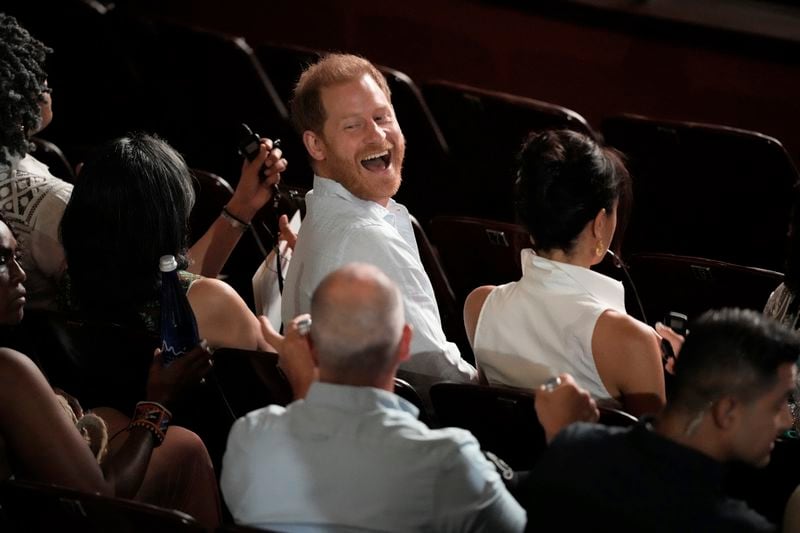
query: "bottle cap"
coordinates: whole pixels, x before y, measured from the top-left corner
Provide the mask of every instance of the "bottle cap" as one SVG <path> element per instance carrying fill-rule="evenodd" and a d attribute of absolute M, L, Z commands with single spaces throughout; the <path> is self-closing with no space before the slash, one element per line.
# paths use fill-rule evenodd
<path fill-rule="evenodd" d="M 160 257 L 159 264 L 159 270 L 162 272 L 170 272 L 176 270 L 177 266 L 177 262 L 174 255 L 165 255 Z"/>

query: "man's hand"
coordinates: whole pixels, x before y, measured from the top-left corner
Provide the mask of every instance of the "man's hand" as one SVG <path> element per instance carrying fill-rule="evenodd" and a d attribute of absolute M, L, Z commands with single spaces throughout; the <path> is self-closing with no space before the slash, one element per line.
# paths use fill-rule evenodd
<path fill-rule="evenodd" d="M 545 431 L 547 442 L 551 442 L 562 429 L 572 423 L 579 421 L 596 422 L 599 417 L 599 411 L 596 404 L 587 391 L 577 386 L 571 375 L 564 373 L 559 376 L 560 383 L 550 390 L 543 385 L 536 393 L 536 399 L 535 406 L 539 420 Z"/>
<path fill-rule="evenodd" d="M 287 161 L 282 158 L 282 151 L 277 147 L 273 148 L 272 140 L 263 138 L 260 143 L 258 155 L 251 161 L 245 160 L 243 164 L 240 179 L 233 196 L 227 207 L 234 216 L 246 222 L 250 222 L 255 215 L 272 197 L 273 192 L 272 187 L 280 181 L 280 175 L 287 167 Z M 261 173 L 262 165 L 267 168 L 263 174 Z"/>
<path fill-rule="evenodd" d="M 163 366 L 162 354 L 160 349 L 156 349 L 149 372 L 145 399 L 167 405 L 175 399 L 188 387 L 198 384 L 212 367 L 212 355 L 205 343 L 201 342 L 189 352 L 174 361 L 168 366 Z"/>
<path fill-rule="evenodd" d="M 285 325 L 285 337 L 275 331 L 267 318 L 263 316 L 258 316 L 265 339 L 275 348 L 279 356 L 279 368 L 283 371 L 291 385 L 295 399 L 304 398 L 313 381 L 318 380 L 318 370 L 312 355 L 310 343 L 307 335 L 303 335 L 298 328 L 298 323 L 311 317 L 305 313 L 295 318 Z"/>
<path fill-rule="evenodd" d="M 296 244 L 297 238 L 297 234 L 293 232 L 289 225 L 289 221 L 288 216 L 284 214 L 279 217 L 279 240 L 283 240 L 286 241 L 289 248 L 290 249 L 294 250 Z"/>

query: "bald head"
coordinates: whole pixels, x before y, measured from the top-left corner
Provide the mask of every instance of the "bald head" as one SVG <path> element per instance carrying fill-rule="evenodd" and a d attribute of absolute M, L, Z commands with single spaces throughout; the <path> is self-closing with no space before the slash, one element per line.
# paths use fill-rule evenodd
<path fill-rule="evenodd" d="M 325 277 L 313 294 L 311 304 L 312 325 L 311 336 L 321 372 L 336 376 L 338 381 L 356 383 L 369 381 L 384 376 L 393 369 L 405 322 L 401 295 L 393 282 L 377 268 L 369 264 L 352 263 L 337 270 Z"/>

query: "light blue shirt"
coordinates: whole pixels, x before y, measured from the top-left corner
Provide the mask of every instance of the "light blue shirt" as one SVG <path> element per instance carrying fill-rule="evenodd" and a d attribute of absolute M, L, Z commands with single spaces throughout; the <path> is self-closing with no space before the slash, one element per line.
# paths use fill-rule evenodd
<path fill-rule="evenodd" d="M 443 331 L 438 308 L 430 281 L 422 265 L 408 211 L 405 207 L 391 200 L 386 208 L 375 202 L 357 198 L 336 181 L 315 176 L 313 190 L 306 195 L 307 215 L 301 227 L 285 281 L 282 299 L 282 319 L 285 324 L 297 315 L 310 312 L 311 294 L 326 275 L 350 262 L 362 262 L 375 265 L 397 284 L 402 294 L 406 320 L 414 329 L 411 345 L 412 358 L 401 365 L 404 370 L 454 381 L 477 381 L 477 371 L 462 358 L 456 345 L 447 341 Z"/>
<path fill-rule="evenodd" d="M 508 492 L 494 467 L 483 455 L 476 440 L 469 432 L 454 428 L 432 430 L 416 419 L 418 409 L 392 393 L 375 388 L 314 383 L 305 399 L 294 402 L 286 408 L 271 406 L 251 412 L 233 424 L 223 462 L 221 485 L 223 495 L 236 523 L 286 531 L 523 531 L 527 514 Z"/>

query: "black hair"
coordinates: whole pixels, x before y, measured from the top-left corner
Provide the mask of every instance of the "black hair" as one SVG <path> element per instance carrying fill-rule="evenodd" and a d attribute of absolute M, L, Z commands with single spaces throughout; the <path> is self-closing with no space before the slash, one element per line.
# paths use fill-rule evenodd
<path fill-rule="evenodd" d="M 181 268 L 186 268 L 185 255 L 188 231 L 188 218 L 194 199 L 191 175 L 182 156 L 162 140 L 152 135 L 135 133 L 112 141 L 102 146 L 82 168 L 63 216 L 60 230 L 66 256 L 73 298 L 79 308 L 89 314 L 130 316 L 142 306 L 156 297 L 160 279 L 158 265 L 160 255 L 175 254 Z"/>
<path fill-rule="evenodd" d="M 9 164 L 13 158 L 22 156 L 28 152 L 30 148 L 28 139 L 29 133 L 38 127 L 41 117 L 40 105 L 43 93 L 48 90 L 45 84 L 47 77 L 44 67 L 46 54 L 53 51 L 33 37 L 19 25 L 14 17 L 0 13 L 0 164 Z"/>
<path fill-rule="evenodd" d="M 777 368 L 785 363 L 796 363 L 800 352 L 800 336 L 779 323 L 752 310 L 732 309 L 710 310 L 694 321 L 676 362 L 669 408 L 695 412 L 705 409 L 712 402 L 724 396 L 732 395 L 747 403 L 765 392 L 777 382 Z"/>
<path fill-rule="evenodd" d="M 518 157 L 518 169 L 516 185 L 516 208 L 518 217 L 531 234 L 536 250 L 544 251 L 558 249 L 569 252 L 583 228 L 603 209 L 610 213 L 629 179 L 628 174 L 620 154 L 613 149 L 602 147 L 584 134 L 567 130 L 549 130 L 538 133 L 532 133 L 525 142 Z"/>

